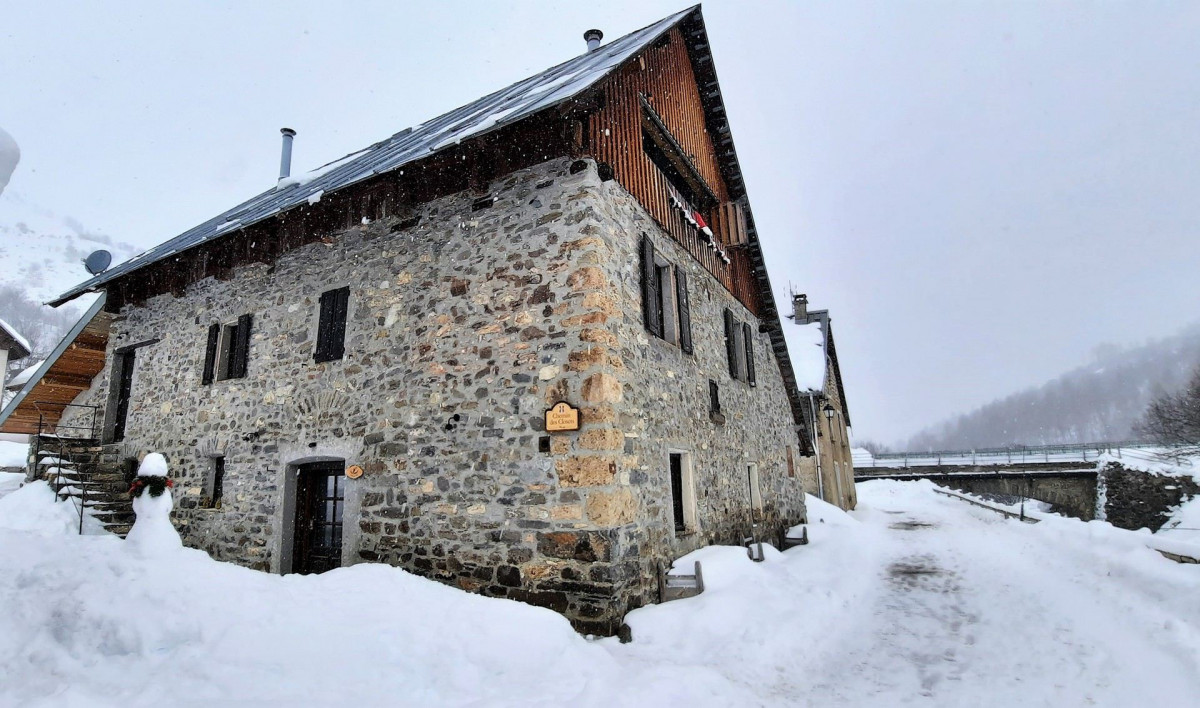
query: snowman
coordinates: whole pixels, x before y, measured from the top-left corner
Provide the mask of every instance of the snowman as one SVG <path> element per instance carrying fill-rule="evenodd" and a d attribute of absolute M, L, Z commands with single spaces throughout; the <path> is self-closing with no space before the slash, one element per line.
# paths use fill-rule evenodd
<path fill-rule="evenodd" d="M 129 491 L 136 519 L 126 539 L 134 549 L 145 555 L 154 555 L 181 548 L 182 542 L 170 519 L 170 515 L 173 505 L 171 490 L 173 483 L 167 476 L 168 469 L 165 458 L 160 453 L 148 453 L 140 464 L 137 475 Z"/>

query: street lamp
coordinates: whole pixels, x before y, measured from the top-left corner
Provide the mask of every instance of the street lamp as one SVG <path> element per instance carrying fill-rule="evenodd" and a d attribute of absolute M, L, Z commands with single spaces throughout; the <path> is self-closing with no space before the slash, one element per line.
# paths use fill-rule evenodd
<path fill-rule="evenodd" d="M 831 404 L 827 402 L 822 409 L 825 416 L 827 420 L 831 423 L 835 413 L 835 409 Z"/>

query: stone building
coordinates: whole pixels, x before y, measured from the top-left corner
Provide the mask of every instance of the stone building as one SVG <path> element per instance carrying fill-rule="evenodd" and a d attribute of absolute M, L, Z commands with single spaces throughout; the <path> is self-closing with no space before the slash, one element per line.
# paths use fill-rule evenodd
<path fill-rule="evenodd" d="M 857 502 L 849 436 L 850 418 L 828 310 L 809 310 L 806 294 L 793 295 L 793 313 L 789 316 L 795 324 L 787 329 L 798 386 L 805 401 L 804 414 L 815 455 L 807 459 L 801 468 L 801 475 L 809 492 L 844 509 L 853 509 Z"/>
<path fill-rule="evenodd" d="M 98 290 L 110 317 L 106 365 L 62 416 L 64 424 L 88 406 L 102 412 L 105 449 L 124 459 L 158 450 L 171 461 L 180 500 L 174 518 L 186 543 L 219 558 L 271 572 L 314 572 L 366 561 L 388 563 L 471 590 L 550 607 L 565 614 L 581 631 L 613 633 L 627 610 L 658 599 L 657 567 L 701 546 L 775 534 L 805 517 L 800 470 L 811 451 L 804 398 L 796 383 L 729 131 L 700 10 L 696 6 L 604 46 L 593 31 L 583 55 L 302 176 L 289 175 L 290 131 L 286 131 L 283 176 L 270 190 L 63 294 L 55 305 Z M 578 430 L 546 430 L 547 410 L 562 402 L 578 413 Z"/>

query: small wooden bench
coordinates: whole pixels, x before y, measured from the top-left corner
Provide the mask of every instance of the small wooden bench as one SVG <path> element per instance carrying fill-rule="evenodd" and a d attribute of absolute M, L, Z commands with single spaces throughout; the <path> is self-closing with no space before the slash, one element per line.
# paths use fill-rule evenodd
<path fill-rule="evenodd" d="M 781 535 L 781 540 L 780 549 L 785 551 L 791 548 L 808 544 L 809 542 L 806 525 L 804 526 L 800 538 L 789 536 L 786 528 Z"/>
<path fill-rule="evenodd" d="M 703 593 L 704 585 L 700 561 L 695 562 L 693 575 L 669 574 L 667 565 L 659 561 L 659 588 L 660 602 L 664 602 L 691 597 Z"/>
<path fill-rule="evenodd" d="M 743 541 L 748 553 L 749 558 L 755 562 L 762 562 L 765 558 L 762 547 L 762 542 L 757 540 L 753 537 L 746 537 Z"/>

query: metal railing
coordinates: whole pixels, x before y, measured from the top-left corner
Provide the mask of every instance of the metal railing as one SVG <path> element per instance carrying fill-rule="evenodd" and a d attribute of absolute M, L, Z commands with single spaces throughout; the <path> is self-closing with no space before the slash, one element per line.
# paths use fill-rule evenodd
<path fill-rule="evenodd" d="M 68 500 L 75 506 L 79 517 L 78 532 L 82 535 L 88 500 L 88 484 L 92 470 L 87 470 L 88 466 L 95 467 L 94 463 L 87 465 L 73 461 L 69 456 L 73 447 L 85 442 L 89 448 L 98 444 L 99 406 L 94 405 L 40 401 L 32 403 L 38 412 L 38 432 L 34 439 L 32 470 L 34 474 L 47 456 L 42 453 L 47 452 L 56 461 L 46 469 L 55 469 L 53 479 L 47 478 L 47 482 L 54 488 L 56 501 L 64 502 Z M 70 493 L 63 495 L 62 491 L 72 483 L 65 479 L 65 470 L 71 471 L 78 485 L 78 503 Z M 79 423 L 64 425 L 62 421 L 69 408 L 80 409 Z M 57 419 L 52 423 L 47 419 L 55 413 L 57 408 Z"/>
<path fill-rule="evenodd" d="M 1146 460 L 1156 460 L 1170 455 L 1171 451 L 1188 447 L 1184 445 L 1167 445 L 1134 441 L 1121 441 L 1039 446 L 1018 446 L 1002 448 L 982 448 L 970 450 L 945 450 L 921 452 L 886 453 L 873 455 L 870 460 L 854 460 L 854 467 L 907 468 L 911 466 L 974 465 L 1017 464 L 1063 462 L 1089 462 L 1098 460 L 1102 455 L 1109 454 L 1121 458 L 1125 456 Z"/>

